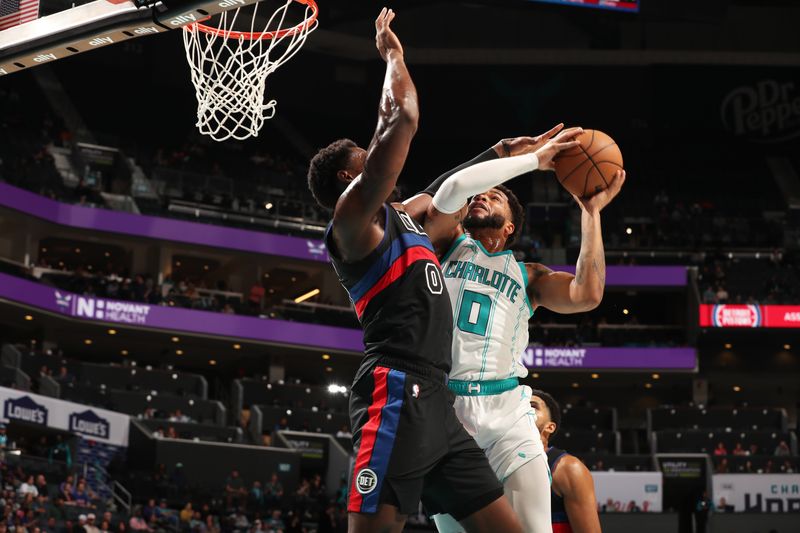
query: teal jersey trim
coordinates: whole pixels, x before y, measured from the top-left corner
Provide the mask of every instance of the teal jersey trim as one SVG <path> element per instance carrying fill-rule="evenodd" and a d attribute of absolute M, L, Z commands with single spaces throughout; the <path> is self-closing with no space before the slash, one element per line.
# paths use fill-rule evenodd
<path fill-rule="evenodd" d="M 525 301 L 528 307 L 530 312 L 530 316 L 529 318 L 533 316 L 534 310 L 528 296 L 528 286 L 529 282 L 526 265 L 522 262 L 518 262 L 524 282 L 524 293 Z"/>
<path fill-rule="evenodd" d="M 440 264 L 444 264 L 444 263 L 456 249 L 461 242 L 466 238 L 466 234 L 462 233 L 452 244 L 450 248 L 444 256 L 440 259 Z"/>
<path fill-rule="evenodd" d="M 519 379 L 515 377 L 501 380 L 472 381 L 452 380 L 448 380 L 448 388 L 457 395 L 468 396 L 474 396 L 497 395 L 519 387 Z"/>
<path fill-rule="evenodd" d="M 514 253 L 510 250 L 504 250 L 499 252 L 493 253 L 488 252 L 480 241 L 476 239 L 473 239 L 476 243 L 483 253 L 490 257 L 493 257 L 512 254 Z"/>

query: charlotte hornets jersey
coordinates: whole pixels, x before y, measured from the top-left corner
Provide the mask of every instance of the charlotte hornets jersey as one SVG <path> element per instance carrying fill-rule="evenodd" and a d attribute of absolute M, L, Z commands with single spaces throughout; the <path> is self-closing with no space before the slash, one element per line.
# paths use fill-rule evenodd
<path fill-rule="evenodd" d="M 524 264 L 516 261 L 511 251 L 488 253 L 480 242 L 464 234 L 457 239 L 441 261 L 445 285 L 449 293 L 453 309 L 452 369 L 450 375 L 451 379 L 470 381 L 507 379 L 514 376 L 523 377 L 527 375 L 527 370 L 521 361 L 521 357 L 528 344 L 528 323 L 533 311 L 527 296 L 527 272 Z"/>

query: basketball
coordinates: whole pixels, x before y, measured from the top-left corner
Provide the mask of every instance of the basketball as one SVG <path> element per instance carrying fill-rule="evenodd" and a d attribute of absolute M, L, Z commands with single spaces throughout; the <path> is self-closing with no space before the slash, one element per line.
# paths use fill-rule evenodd
<path fill-rule="evenodd" d="M 616 171 L 623 168 L 623 160 L 621 152 L 616 142 L 608 135 L 598 130 L 587 130 L 575 139 L 580 141 L 580 145 L 565 151 L 558 155 L 554 162 L 556 174 L 559 182 L 571 193 L 581 198 L 589 197 L 607 188 L 613 178 Z"/>

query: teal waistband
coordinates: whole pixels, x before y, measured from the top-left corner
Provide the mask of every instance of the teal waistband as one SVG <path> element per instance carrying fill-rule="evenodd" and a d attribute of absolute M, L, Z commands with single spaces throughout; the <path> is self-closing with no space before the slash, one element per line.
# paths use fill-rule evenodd
<path fill-rule="evenodd" d="M 447 387 L 457 395 L 473 396 L 496 395 L 516 388 L 519 384 L 519 379 L 516 377 L 501 380 L 483 381 L 471 381 L 449 380 Z"/>

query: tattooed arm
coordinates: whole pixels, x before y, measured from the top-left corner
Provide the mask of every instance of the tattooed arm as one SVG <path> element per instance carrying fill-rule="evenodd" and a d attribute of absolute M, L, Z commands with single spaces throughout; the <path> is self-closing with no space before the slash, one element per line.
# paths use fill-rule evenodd
<path fill-rule="evenodd" d="M 589 311 L 597 307 L 602 300 L 606 278 L 606 269 L 600 217 L 600 212 L 619 192 L 625 180 L 625 171 L 619 171 L 606 190 L 587 199 L 575 198 L 581 208 L 581 247 L 574 275 L 564 272 L 555 272 L 540 264 L 534 263 L 526 264 L 528 276 L 528 296 L 534 308 L 541 305 L 555 312 L 567 314 Z"/>

